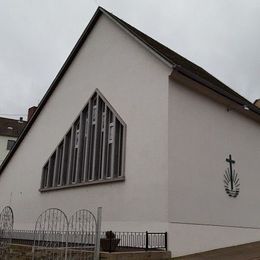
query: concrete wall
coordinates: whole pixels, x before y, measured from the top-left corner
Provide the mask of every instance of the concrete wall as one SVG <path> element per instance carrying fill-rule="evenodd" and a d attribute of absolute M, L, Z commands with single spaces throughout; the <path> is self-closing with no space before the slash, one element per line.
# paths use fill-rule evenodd
<path fill-rule="evenodd" d="M 45 209 L 52 207 L 58 207 L 63 210 L 69 215 L 79 208 L 95 209 L 99 206 L 103 207 L 103 229 L 112 228 L 135 231 L 144 230 L 151 227 L 155 231 L 163 231 L 167 229 L 168 206 L 167 197 L 168 159 L 167 155 L 168 131 L 167 123 L 168 117 L 168 76 L 171 70 L 138 43 L 124 31 L 106 17 L 101 16 L 98 22 L 57 88 L 3 173 L 0 177 L 0 201 L 2 207 L 11 201 L 15 216 L 15 228 L 32 228 L 37 216 Z M 98 88 L 127 124 L 125 182 L 89 186 L 43 193 L 39 192 L 42 168 L 44 164 L 96 88 Z"/>
<path fill-rule="evenodd" d="M 0 136 L 0 166 L 1 164 L 9 152 L 9 150 L 7 150 L 7 144 L 8 140 L 15 140 L 18 138 L 4 136 Z"/>
<path fill-rule="evenodd" d="M 233 110 L 227 111 L 227 107 L 187 87 L 188 83 L 182 83 L 176 77 L 176 80 L 170 80 L 169 87 L 169 224 L 169 230 L 172 235 L 172 242 L 177 254 L 185 254 L 253 241 L 260 240 L 260 188 L 260 176 L 259 172 L 260 166 L 259 160 L 260 156 L 260 125 L 254 121 L 240 114 Z M 224 174 L 228 166 L 226 159 L 230 153 L 236 162 L 234 167 L 240 179 L 240 193 L 237 198 L 232 198 L 227 195 L 224 188 Z"/>

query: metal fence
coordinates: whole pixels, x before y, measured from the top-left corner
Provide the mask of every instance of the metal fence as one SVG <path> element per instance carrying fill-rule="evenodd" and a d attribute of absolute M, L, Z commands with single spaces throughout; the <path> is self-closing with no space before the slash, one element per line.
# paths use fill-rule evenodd
<path fill-rule="evenodd" d="M 152 250 L 157 249 L 166 250 L 167 252 L 168 247 L 167 232 L 159 233 L 151 232 L 145 231 L 147 232 L 116 232 L 108 231 L 106 232 L 102 232 L 101 235 L 101 245 L 102 243 L 102 239 L 107 239 L 109 244 L 109 248 L 108 250 L 109 252 L 113 251 L 113 241 L 114 239 L 118 239 L 119 240 L 118 247 L 121 248 L 132 248 L 146 250 Z M 114 234 L 114 238 L 112 234 Z"/>
<path fill-rule="evenodd" d="M 115 238 L 120 240 L 117 246 L 119 250 L 135 249 L 138 250 L 163 250 L 167 251 L 168 241 L 167 232 L 158 233 L 148 232 L 114 232 L 110 231 L 106 232 L 102 231 L 101 234 L 101 242 L 106 239 L 106 234 L 109 232 L 115 234 Z M 14 244 L 18 244 L 33 245 L 34 231 L 32 230 L 14 230 L 12 235 L 12 239 Z M 108 241 L 108 250 L 106 251 L 113 252 L 113 239 L 111 234 L 107 239 Z M 71 230 L 70 235 L 72 237 L 78 237 L 80 232 L 72 232 Z M 91 236 L 95 237 L 95 234 L 91 234 Z"/>

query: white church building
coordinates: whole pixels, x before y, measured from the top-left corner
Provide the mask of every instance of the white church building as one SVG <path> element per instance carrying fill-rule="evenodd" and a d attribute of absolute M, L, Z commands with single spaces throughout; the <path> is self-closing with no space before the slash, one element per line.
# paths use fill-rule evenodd
<path fill-rule="evenodd" d="M 168 232 L 169 248 L 175 256 L 183 255 L 260 240 L 260 109 L 199 67 L 105 10 L 99 7 L 92 19 L 43 98 L 29 123 L 0 168 L 0 207 L 9 205 L 14 209 L 15 221 L 14 229 L 33 229 L 36 219 L 43 210 L 56 206 L 69 214 L 80 208 L 94 210 L 98 207 L 103 207 L 102 230 Z"/>

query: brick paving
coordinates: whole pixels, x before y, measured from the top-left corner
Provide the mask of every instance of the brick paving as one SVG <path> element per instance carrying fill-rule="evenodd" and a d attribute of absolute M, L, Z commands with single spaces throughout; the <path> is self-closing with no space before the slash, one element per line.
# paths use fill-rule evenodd
<path fill-rule="evenodd" d="M 175 260 L 234 260 L 260 260 L 260 242 L 254 242 L 252 243 L 226 248 L 214 250 L 202 253 L 181 257 L 172 258 Z"/>

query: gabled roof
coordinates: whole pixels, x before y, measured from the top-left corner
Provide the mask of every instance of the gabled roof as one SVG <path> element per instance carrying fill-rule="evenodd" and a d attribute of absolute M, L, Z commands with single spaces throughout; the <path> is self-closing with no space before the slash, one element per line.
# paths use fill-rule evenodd
<path fill-rule="evenodd" d="M 130 25 L 119 18 L 112 14 L 102 8 L 99 9 L 112 18 L 151 49 L 172 65 L 174 69 L 188 77 L 198 82 L 203 85 L 205 85 L 214 91 L 239 104 L 239 105 L 246 106 L 256 113 L 260 116 L 260 110 L 249 101 L 227 86 L 209 73 L 202 68 L 195 64 L 185 58 L 152 38 Z"/>
<path fill-rule="evenodd" d="M 18 139 L 14 147 L 10 152 L 0 167 L 0 174 L 1 174 L 17 149 L 34 123 L 46 103 L 58 85 L 63 76 L 76 56 L 78 52 L 101 15 L 104 14 L 118 24 L 148 47 L 150 49 L 157 54 L 163 59 L 172 65 L 173 70 L 175 70 L 189 78 L 203 85 L 217 93 L 242 106 L 246 106 L 260 118 L 260 111 L 257 107 L 214 77 L 203 69 L 183 57 L 135 28 L 104 9 L 99 7 L 86 28 L 70 54 L 59 72 L 41 101 L 36 111 L 31 119 Z"/>
<path fill-rule="evenodd" d="M 7 118 L 0 117 L 0 136 L 14 137 L 18 137 L 21 133 L 26 125 L 27 122 L 22 120 L 18 120 Z"/>

